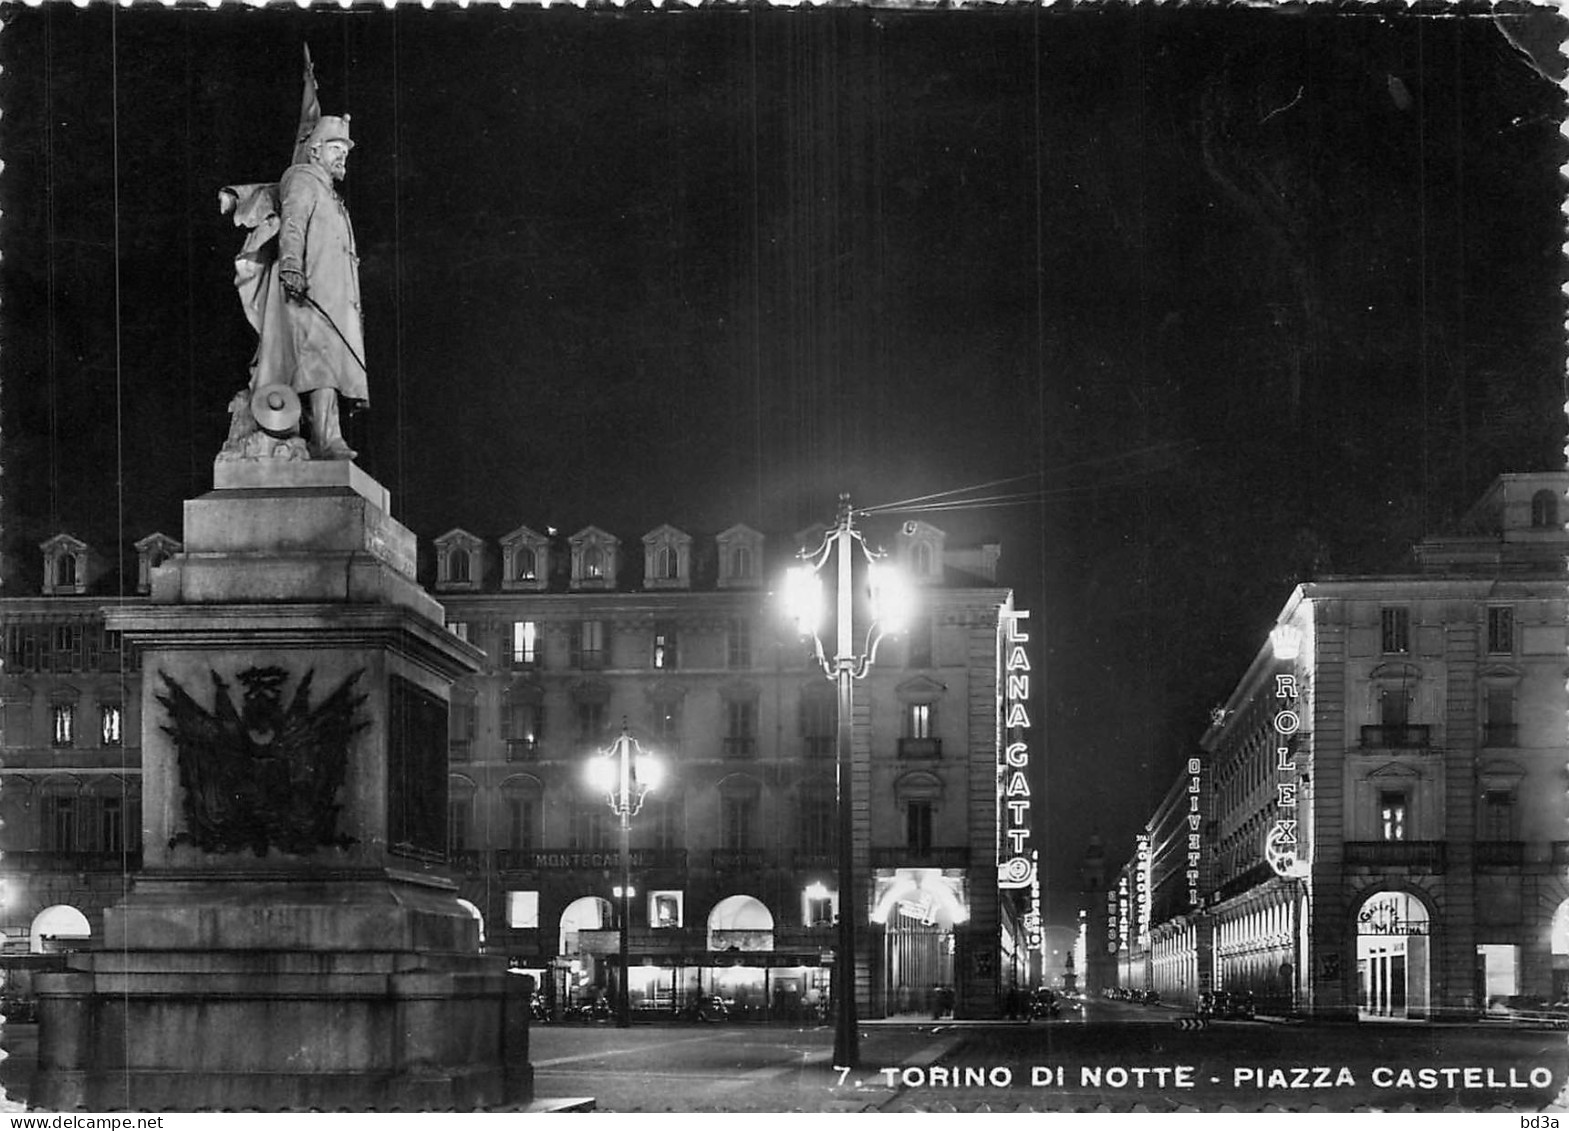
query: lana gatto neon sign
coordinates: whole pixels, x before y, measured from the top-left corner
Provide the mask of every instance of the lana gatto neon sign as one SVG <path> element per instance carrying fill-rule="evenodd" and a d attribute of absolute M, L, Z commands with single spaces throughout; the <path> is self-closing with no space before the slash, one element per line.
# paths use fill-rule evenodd
<path fill-rule="evenodd" d="M 1024 610 L 1005 609 L 1003 613 L 1004 623 L 1005 737 L 998 766 L 998 887 L 1006 889 L 1030 888 L 1036 876 L 1035 856 L 1030 844 L 1033 835 L 1031 815 L 1032 795 L 1028 774 L 1030 752 L 1027 736 L 1032 726 L 1028 706 L 1031 665 L 1025 645 L 1031 639 L 1022 627 L 1030 613 Z"/>

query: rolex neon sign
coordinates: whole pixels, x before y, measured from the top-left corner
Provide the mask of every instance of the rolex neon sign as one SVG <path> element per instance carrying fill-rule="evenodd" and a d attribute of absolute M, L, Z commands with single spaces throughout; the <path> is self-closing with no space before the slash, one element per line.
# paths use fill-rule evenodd
<path fill-rule="evenodd" d="M 1296 774 L 1295 742 L 1303 721 L 1297 709 L 1299 699 L 1297 674 L 1279 673 L 1274 676 L 1276 697 L 1280 707 L 1272 721 L 1275 739 L 1276 803 L 1279 815 L 1266 838 L 1265 857 L 1272 870 L 1284 877 L 1306 877 L 1310 871 L 1304 846 L 1299 841 L 1298 799 L 1299 785 Z M 1279 626 L 1272 636 L 1277 658 L 1291 660 L 1297 656 L 1298 638 L 1290 626 Z"/>
<path fill-rule="evenodd" d="M 1031 664 L 1024 645 L 1031 639 L 1021 626 L 1030 614 L 1025 610 L 1004 610 L 1004 728 L 1005 739 L 998 767 L 998 887 L 1008 889 L 1029 888 L 1036 872 L 1030 841 L 1032 837 L 1031 806 L 1032 795 L 1028 779 L 1029 747 L 1026 736 L 1032 725 L 1028 712 Z"/>

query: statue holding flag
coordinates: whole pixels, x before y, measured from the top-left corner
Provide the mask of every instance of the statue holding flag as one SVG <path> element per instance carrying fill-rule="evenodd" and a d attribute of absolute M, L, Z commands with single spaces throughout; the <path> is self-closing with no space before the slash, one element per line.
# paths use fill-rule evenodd
<path fill-rule="evenodd" d="M 348 460 L 357 455 L 342 438 L 340 402 L 356 405 L 368 402 L 356 245 L 348 211 L 335 186 L 345 176 L 347 158 L 352 146 L 349 116 L 322 116 L 307 48 L 301 116 L 292 161 L 278 183 L 224 187 L 219 207 L 249 232 L 236 259 L 235 285 L 259 343 L 250 365 L 250 384 L 231 401 L 231 429 L 219 460 L 270 458 Z M 302 407 L 307 410 L 309 443 L 299 437 Z"/>

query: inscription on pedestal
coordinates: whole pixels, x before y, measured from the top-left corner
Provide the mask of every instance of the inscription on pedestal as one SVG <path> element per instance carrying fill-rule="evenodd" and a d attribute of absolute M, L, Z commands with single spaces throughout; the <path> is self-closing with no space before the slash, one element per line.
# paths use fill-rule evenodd
<path fill-rule="evenodd" d="M 434 862 L 445 860 L 448 780 L 447 776 L 448 706 L 443 700 L 424 691 L 406 679 L 394 676 L 389 681 L 390 725 L 388 739 L 388 805 L 387 822 L 389 851 L 399 855 Z"/>

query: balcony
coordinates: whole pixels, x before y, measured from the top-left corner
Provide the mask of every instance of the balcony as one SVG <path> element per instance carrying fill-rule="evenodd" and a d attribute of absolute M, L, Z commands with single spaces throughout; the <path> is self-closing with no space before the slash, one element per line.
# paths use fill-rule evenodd
<path fill-rule="evenodd" d="M 1361 726 L 1361 743 L 1364 748 L 1406 750 L 1426 750 L 1430 744 L 1430 727 L 1426 725 L 1399 724 Z"/>
<path fill-rule="evenodd" d="M 1399 868 L 1440 874 L 1445 868 L 1445 844 L 1437 841 L 1346 841 L 1344 863 L 1348 866 L 1379 868 Z"/>
<path fill-rule="evenodd" d="M 1490 723 L 1483 726 L 1482 741 L 1483 747 L 1500 748 L 1513 748 L 1518 746 L 1518 724 L 1508 723 Z"/>
<path fill-rule="evenodd" d="M 511 653 L 507 658 L 507 667 L 515 671 L 533 671 L 540 667 L 537 654 Z"/>
<path fill-rule="evenodd" d="M 1525 845 L 1523 841 L 1479 841 L 1474 844 L 1474 864 L 1479 867 L 1521 867 L 1525 862 Z"/>
<path fill-rule="evenodd" d="M 603 670 L 608 667 L 608 655 L 604 650 L 594 649 L 585 649 L 574 654 L 573 665 L 576 669 L 586 671 L 596 671 Z"/>
<path fill-rule="evenodd" d="M 722 747 L 724 758 L 755 758 L 757 741 L 755 736 L 748 735 L 724 737 Z"/>
<path fill-rule="evenodd" d="M 873 846 L 872 851 L 872 865 L 879 868 L 894 868 L 915 866 L 949 868 L 968 868 L 970 861 L 970 850 L 966 847 L 929 847 L 922 852 L 907 847 L 887 846 Z"/>
<path fill-rule="evenodd" d="M 899 738 L 898 743 L 898 757 L 902 759 L 936 759 L 941 757 L 941 738 Z"/>
<path fill-rule="evenodd" d="M 141 851 L 137 849 L 123 854 L 119 851 L 5 851 L 3 869 L 25 873 L 109 872 L 118 873 L 122 870 L 135 871 L 141 868 Z"/>
<path fill-rule="evenodd" d="M 539 760 L 540 754 L 538 739 L 530 738 L 508 738 L 506 742 L 506 761 L 511 762 L 535 762 Z"/>

